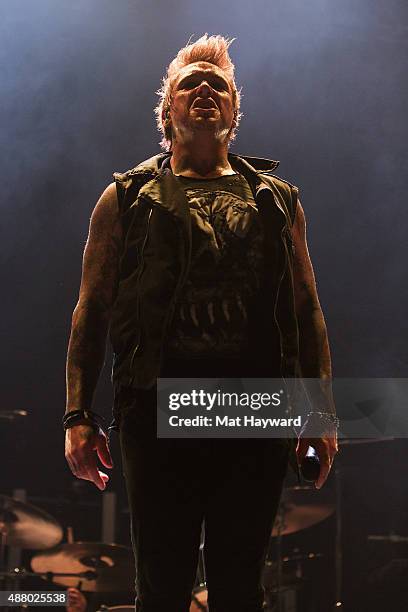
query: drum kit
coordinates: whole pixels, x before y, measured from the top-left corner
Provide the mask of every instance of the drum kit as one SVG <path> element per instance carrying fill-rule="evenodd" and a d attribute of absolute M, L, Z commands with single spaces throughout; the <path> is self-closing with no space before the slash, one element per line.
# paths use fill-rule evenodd
<path fill-rule="evenodd" d="M 335 504 L 325 500 L 316 499 L 316 491 L 314 486 L 296 486 L 283 489 L 279 507 L 271 535 L 270 543 L 263 574 L 263 582 L 265 593 L 265 610 L 269 612 L 297 612 L 297 594 L 305 586 L 307 569 L 308 565 L 323 557 L 322 553 L 318 552 L 301 553 L 297 548 L 291 555 L 283 555 L 283 540 L 285 536 L 295 534 L 312 527 L 320 523 L 334 514 Z"/>
<path fill-rule="evenodd" d="M 95 542 L 79 542 L 61 543 L 63 536 L 63 529 L 53 517 L 40 508 L 0 494 L 0 523 L 2 568 L 0 572 L 0 582 L 3 590 L 21 590 L 27 579 L 37 577 L 65 588 L 74 587 L 78 588 L 84 593 L 99 593 L 102 600 L 104 593 L 131 593 L 134 588 L 134 563 L 132 550 L 125 546 Z M 285 490 L 278 518 L 271 535 L 272 540 L 312 526 L 330 516 L 334 511 L 334 505 L 311 503 L 308 497 L 311 492 L 309 487 L 293 487 Z M 264 581 L 266 592 L 270 595 L 283 590 L 298 588 L 303 580 L 292 572 L 283 572 L 282 579 L 278 580 L 278 563 L 268 559 L 265 564 Z M 6 571 L 4 559 L 7 545 L 36 551 L 31 560 L 31 569 L 27 570 L 21 567 Z M 196 588 L 193 590 L 190 612 L 200 612 L 208 609 L 203 561 L 200 561 Z M 294 562 L 303 563 L 319 557 L 319 554 L 310 554 L 282 558 L 282 563 L 285 568 Z M 127 612 L 135 608 L 130 606 L 101 606 L 100 610 Z M 203 559 L 203 542 L 200 549 L 200 559 Z"/>
<path fill-rule="evenodd" d="M 124 592 L 131 593 L 134 589 L 134 563 L 132 550 L 124 546 L 94 542 L 82 542 L 60 543 L 63 537 L 63 528 L 53 517 L 40 508 L 10 497 L 0 495 L 0 580 L 1 590 L 21 590 L 26 579 L 37 577 L 63 587 L 76 587 L 85 593 Z M 21 567 L 6 570 L 6 546 L 38 551 L 31 559 L 31 571 Z"/>
<path fill-rule="evenodd" d="M 75 542 L 61 543 L 63 536 L 63 528 L 54 518 L 43 510 L 31 504 L 0 494 L 0 590 L 20 590 L 27 579 L 37 577 L 65 588 L 75 587 L 85 593 L 99 593 L 103 599 L 103 593 L 132 593 L 134 589 L 134 563 L 132 550 L 125 546 L 95 542 Z M 270 545 L 263 573 L 266 609 L 270 612 L 297 612 L 295 592 L 301 589 L 305 581 L 305 565 L 322 557 L 321 553 L 309 552 L 304 554 L 298 551 L 287 557 L 282 552 L 283 538 L 314 526 L 336 513 L 336 545 L 340 547 L 341 521 L 337 496 L 341 493 L 336 490 L 336 498 L 332 503 L 317 496 L 313 486 L 295 486 L 284 489 L 280 505 L 271 535 Z M 190 612 L 208 611 L 203 549 L 205 544 L 203 535 L 200 550 L 200 558 L 196 587 L 193 591 Z M 31 571 L 21 567 L 6 570 L 6 551 L 9 546 L 37 551 L 31 559 Z M 100 610 L 127 612 L 134 609 L 134 605 L 109 607 L 101 606 Z M 336 556 L 341 562 L 341 550 L 336 550 Z"/>

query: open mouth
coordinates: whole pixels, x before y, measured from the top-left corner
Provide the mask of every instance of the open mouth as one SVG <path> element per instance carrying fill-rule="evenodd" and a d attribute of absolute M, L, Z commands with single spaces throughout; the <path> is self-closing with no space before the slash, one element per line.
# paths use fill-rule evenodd
<path fill-rule="evenodd" d="M 193 104 L 192 108 L 209 109 L 216 109 L 217 107 L 214 101 L 210 99 L 196 99 Z"/>

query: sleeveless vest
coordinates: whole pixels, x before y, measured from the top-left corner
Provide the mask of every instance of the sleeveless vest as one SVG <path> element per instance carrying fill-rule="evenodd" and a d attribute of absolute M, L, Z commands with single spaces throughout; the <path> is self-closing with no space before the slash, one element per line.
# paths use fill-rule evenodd
<path fill-rule="evenodd" d="M 114 172 L 123 233 L 123 250 L 120 261 L 118 291 L 111 316 L 110 335 L 114 356 L 112 375 L 113 384 L 147 390 L 154 385 L 161 369 L 164 344 L 177 299 L 189 272 L 192 247 L 190 213 L 184 190 L 172 173 L 169 164 L 171 153 L 163 153 L 149 159 L 123 174 Z M 281 354 L 281 376 L 291 378 L 299 375 L 299 339 L 293 288 L 293 248 L 291 230 L 295 215 L 298 192 L 297 188 L 272 174 L 279 162 L 229 154 L 229 161 L 235 171 L 244 175 L 252 189 L 265 231 L 265 256 L 270 264 L 270 287 L 274 294 L 270 296 L 274 305 L 271 315 L 275 320 L 279 334 Z"/>

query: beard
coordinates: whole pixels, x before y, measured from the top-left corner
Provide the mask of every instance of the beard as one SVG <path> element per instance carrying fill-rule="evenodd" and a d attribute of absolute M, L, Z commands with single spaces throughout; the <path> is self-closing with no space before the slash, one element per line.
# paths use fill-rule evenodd
<path fill-rule="evenodd" d="M 174 139 L 184 143 L 192 142 L 197 137 L 199 137 L 205 133 L 212 133 L 215 141 L 222 142 L 230 139 L 233 129 L 232 127 L 218 121 L 210 120 L 213 118 L 207 117 L 191 118 L 190 116 L 185 123 L 180 124 L 176 129 L 173 126 L 172 133 Z"/>

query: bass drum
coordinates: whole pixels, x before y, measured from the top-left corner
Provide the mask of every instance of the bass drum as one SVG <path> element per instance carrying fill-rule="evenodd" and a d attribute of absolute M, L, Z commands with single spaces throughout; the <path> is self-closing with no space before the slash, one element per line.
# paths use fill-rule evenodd
<path fill-rule="evenodd" d="M 189 612 L 202 612 L 204 611 L 208 612 L 208 592 L 205 587 L 201 587 L 194 590 L 192 595 L 193 595 L 191 604 Z"/>

